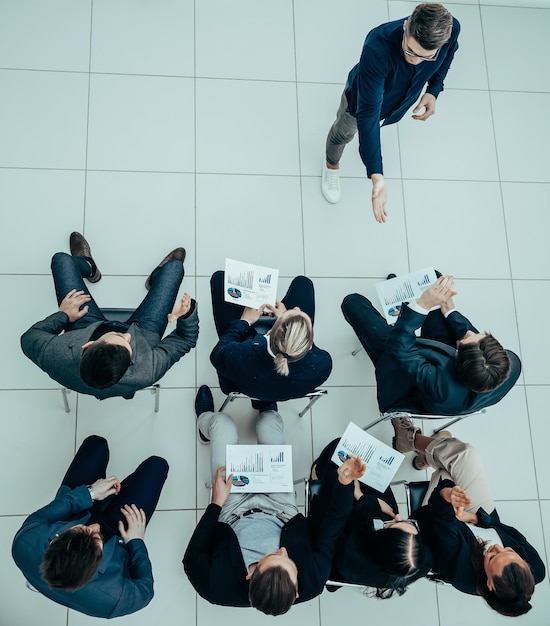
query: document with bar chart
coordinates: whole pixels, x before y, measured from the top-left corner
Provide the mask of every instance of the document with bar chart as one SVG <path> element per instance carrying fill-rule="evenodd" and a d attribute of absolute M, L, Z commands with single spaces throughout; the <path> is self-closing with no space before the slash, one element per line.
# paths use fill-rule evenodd
<path fill-rule="evenodd" d="M 255 445 L 226 445 L 226 475 L 233 474 L 231 493 L 263 493 L 294 492 L 292 465 L 292 445 L 263 445 L 257 444 Z"/>
<path fill-rule="evenodd" d="M 358 456 L 363 460 L 367 467 L 364 475 L 360 481 L 380 492 L 384 492 L 392 480 L 404 459 L 404 455 L 378 440 L 352 422 L 350 422 L 337 445 L 331 460 L 339 466 L 348 459 L 350 454 Z"/>
<path fill-rule="evenodd" d="M 274 306 L 276 301 L 279 270 L 272 268 L 260 266 L 226 258 L 225 265 L 224 292 L 224 300 L 227 302 L 253 308 L 257 308 L 266 303 Z"/>
<path fill-rule="evenodd" d="M 433 267 L 428 267 L 408 274 L 400 275 L 395 278 L 375 284 L 385 318 L 390 325 L 395 324 L 403 303 L 418 299 L 423 292 L 431 285 L 436 282 L 437 278 Z"/>

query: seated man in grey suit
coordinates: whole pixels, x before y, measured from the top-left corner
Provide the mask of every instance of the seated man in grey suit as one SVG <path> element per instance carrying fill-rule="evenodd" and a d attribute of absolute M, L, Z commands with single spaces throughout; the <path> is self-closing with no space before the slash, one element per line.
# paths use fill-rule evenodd
<path fill-rule="evenodd" d="M 81 234 L 73 232 L 70 238 L 71 255 L 59 252 L 54 255 L 51 266 L 59 307 L 59 311 L 32 326 L 21 338 L 22 351 L 52 378 L 62 385 L 77 392 L 93 395 L 98 399 L 119 396 L 129 399 L 139 390 L 154 384 L 183 356 L 196 346 L 198 335 L 198 316 L 196 303 L 186 293 L 172 312 L 184 274 L 183 265 L 186 250 L 178 248 L 169 253 L 148 277 L 145 284 L 148 293 L 141 304 L 125 322 L 107 320 L 85 286 L 84 278 L 93 283 L 101 280 L 101 274 L 92 256 L 89 244 Z M 162 340 L 168 321 L 177 321 L 176 329 Z"/>
<path fill-rule="evenodd" d="M 353 328 L 375 367 L 379 408 L 382 412 L 399 410 L 432 414 L 455 415 L 463 414 L 496 404 L 509 392 L 519 377 L 521 364 L 517 355 L 503 347 L 491 334 L 478 331 L 454 306 L 454 280 L 452 276 L 440 276 L 436 283 L 426 290 L 418 300 L 403 305 L 395 326 L 391 327 L 367 299 L 359 294 L 348 295 L 341 304 L 344 317 Z M 414 332 L 421 328 L 421 336 L 417 337 Z"/>
<path fill-rule="evenodd" d="M 152 570 L 144 540 L 145 528 L 155 509 L 168 472 L 168 464 L 163 458 L 152 456 L 139 465 L 135 472 L 120 482 L 116 476 L 105 478 L 109 455 L 107 441 L 101 437 L 91 436 L 84 440 L 71 464 L 53 501 L 28 517 L 15 537 L 12 548 L 13 558 L 29 583 L 40 593 L 62 605 L 95 617 L 111 618 L 133 613 L 148 605 L 154 595 Z"/>

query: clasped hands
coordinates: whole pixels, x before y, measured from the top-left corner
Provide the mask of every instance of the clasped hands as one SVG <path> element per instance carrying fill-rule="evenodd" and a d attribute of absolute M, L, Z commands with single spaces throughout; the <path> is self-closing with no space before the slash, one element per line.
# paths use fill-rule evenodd
<path fill-rule="evenodd" d="M 450 275 L 446 275 L 438 278 L 438 280 L 425 291 L 423 293 L 417 301 L 418 305 L 424 309 L 429 311 L 436 306 L 441 306 L 441 313 L 446 313 L 454 308 L 453 296 L 457 294 L 454 283 L 454 277 Z"/>
<path fill-rule="evenodd" d="M 463 510 L 467 507 L 471 506 L 472 501 L 467 494 L 464 489 L 456 485 L 452 487 L 447 487 L 441 490 L 440 494 L 442 498 L 453 506 L 455 513 L 455 517 L 461 521 L 474 523 L 477 522 L 477 516 L 473 513 Z"/>

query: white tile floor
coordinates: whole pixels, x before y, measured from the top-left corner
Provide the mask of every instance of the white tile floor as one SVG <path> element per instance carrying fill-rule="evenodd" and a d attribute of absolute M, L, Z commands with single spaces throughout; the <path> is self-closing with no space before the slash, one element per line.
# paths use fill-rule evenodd
<path fill-rule="evenodd" d="M 390 198 L 388 223 L 380 227 L 371 216 L 368 185 L 354 142 L 344 154 L 342 204 L 331 207 L 321 197 L 319 171 L 325 139 L 348 71 L 358 59 L 365 34 L 378 23 L 408 15 L 415 3 L 383 0 L 280 0 L 273 2 L 210 0 L 0 0 L 0 290 L 3 294 L 1 334 L 0 552 L 1 626 L 80 626 L 94 622 L 28 591 L 9 554 L 11 539 L 25 516 L 49 501 L 78 444 L 91 432 L 107 436 L 112 448 L 112 471 L 122 476 L 152 452 L 166 456 L 172 468 L 147 536 L 156 579 L 156 597 L 148 608 L 120 622 L 135 625 L 255 625 L 270 621 L 255 611 L 214 607 L 196 597 L 179 564 L 188 539 L 206 501 L 207 449 L 196 445 L 193 400 L 196 385 L 217 382 L 207 357 L 216 339 L 209 303 L 208 277 L 228 255 L 281 268 L 283 289 L 294 274 L 307 273 L 317 286 L 317 343 L 331 352 L 334 362 L 329 395 L 300 421 L 300 401 L 281 405 L 289 440 L 294 445 L 296 474 L 304 474 L 313 456 L 352 419 L 362 424 L 377 415 L 373 369 L 365 354 L 350 356 L 357 342 L 338 310 L 342 297 L 353 290 L 374 296 L 374 284 L 390 271 L 402 272 L 430 264 L 457 276 L 458 303 L 480 328 L 492 330 L 507 346 L 521 353 L 525 372 L 513 392 L 481 419 L 462 422 L 454 433 L 481 448 L 502 518 L 522 530 L 547 560 L 546 540 L 550 542 L 549 434 L 550 370 L 543 355 L 550 350 L 550 338 L 535 331 L 537 316 L 550 305 L 549 199 L 550 87 L 546 35 L 550 29 L 550 0 L 468 0 L 447 5 L 462 23 L 459 51 L 438 104 L 438 115 L 423 125 L 408 119 L 381 131 Z M 165 252 L 181 244 L 188 249 L 184 287 L 200 300 L 201 332 L 197 348 L 162 380 L 161 413 L 153 415 L 153 398 L 144 390 L 132 402 L 70 396 L 71 414 L 64 413 L 56 385 L 20 353 L 18 338 L 27 327 L 56 309 L 49 268 L 51 253 L 66 249 L 71 230 L 85 231 L 105 278 L 92 289 L 101 305 L 136 305 L 144 294 L 143 279 Z M 474 598 L 422 581 L 401 598 L 378 602 L 346 589 L 293 608 L 278 624 L 333 624 L 343 619 L 443 626 L 508 623 Z M 548 579 L 537 587 L 532 610 L 520 623 L 541 626 L 549 624 L 550 591 Z M 230 409 L 246 425 L 253 413 L 245 402 Z M 389 425 L 375 427 L 374 433 L 389 442 Z M 408 463 L 399 476 L 418 478 Z"/>

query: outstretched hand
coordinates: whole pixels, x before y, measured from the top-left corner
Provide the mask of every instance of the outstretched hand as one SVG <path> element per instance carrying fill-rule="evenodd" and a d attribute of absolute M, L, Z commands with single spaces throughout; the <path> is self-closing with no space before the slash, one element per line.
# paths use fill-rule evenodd
<path fill-rule="evenodd" d="M 349 485 L 356 479 L 362 477 L 366 469 L 365 463 L 356 455 L 350 455 L 350 458 L 337 468 L 339 482 L 344 485 Z"/>
<path fill-rule="evenodd" d="M 146 524 L 146 516 L 143 509 L 138 509 L 135 504 L 127 505 L 120 509 L 126 520 L 126 528 L 122 520 L 119 521 L 118 526 L 120 535 L 126 544 L 133 539 L 144 539 Z"/>
<path fill-rule="evenodd" d="M 59 306 L 59 310 L 65 313 L 68 317 L 70 322 L 72 323 L 80 319 L 88 313 L 89 307 L 85 306 L 81 309 L 80 307 L 91 300 L 91 296 L 83 291 L 77 291 L 73 288 L 63 299 Z"/>
<path fill-rule="evenodd" d="M 188 293 L 184 293 L 182 298 L 175 306 L 172 313 L 168 314 L 168 322 L 174 322 L 180 317 L 186 314 L 190 310 L 191 302 L 191 298 Z"/>
<path fill-rule="evenodd" d="M 371 198 L 374 217 L 378 223 L 385 223 L 387 215 L 386 207 L 387 199 L 387 191 L 383 176 L 380 174 L 372 174 L 371 178 L 373 185 Z"/>

